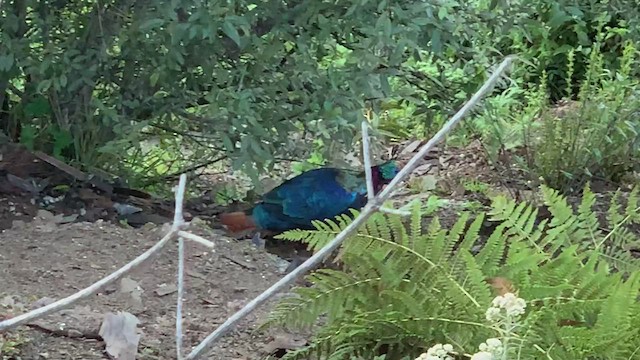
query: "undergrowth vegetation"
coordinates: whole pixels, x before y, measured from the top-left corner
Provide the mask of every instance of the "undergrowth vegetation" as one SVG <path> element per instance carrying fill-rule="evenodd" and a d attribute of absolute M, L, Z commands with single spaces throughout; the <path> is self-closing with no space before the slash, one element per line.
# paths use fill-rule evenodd
<path fill-rule="evenodd" d="M 499 86 L 502 112 L 493 117 L 479 116 L 480 127 L 499 126 L 501 134 L 514 134 L 530 116 L 512 117 L 514 108 L 525 106 L 538 93 L 551 103 L 568 96 L 594 94 L 582 84 L 608 89 L 583 109 L 585 113 L 609 113 L 599 126 L 615 121 L 617 130 L 631 113 L 614 120 L 613 114 L 633 108 L 629 98 L 616 108 L 622 86 L 629 97 L 636 90 L 637 67 L 625 70 L 621 63 L 633 65 L 631 50 L 640 41 L 638 7 L 626 2 L 486 1 L 394 2 L 376 1 L 261 3 L 238 1 L 205 5 L 199 2 L 159 2 L 150 8 L 137 6 L 134 1 L 87 2 L 23 1 L 6 0 L 0 8 L 0 128 L 7 138 L 89 170 L 98 168 L 131 181 L 132 186 L 149 187 L 175 179 L 176 172 L 220 172 L 231 166 L 259 186 L 259 174 L 274 170 L 281 160 L 294 160 L 297 171 L 322 164 L 347 165 L 344 161 L 359 141 L 358 131 L 364 108 L 371 108 L 380 115 L 374 122 L 378 142 L 430 136 L 474 92 L 504 55 L 517 54 L 522 61 L 510 78 Z M 603 165 L 628 153 L 607 151 L 578 158 L 582 149 L 595 149 L 604 140 L 614 149 L 627 133 L 608 139 L 587 136 L 575 129 L 597 121 L 588 119 L 576 125 L 574 120 L 562 131 L 576 135 L 571 150 L 575 158 L 560 176 L 551 169 L 562 161 L 547 153 L 530 167 L 552 185 L 578 188 L 584 183 L 578 173 L 609 174 Z M 450 140 L 463 144 L 478 134 L 460 130 Z M 609 177 L 617 179 L 630 162 L 624 161 Z M 609 72 L 615 70 L 627 78 L 625 83 Z M 478 110 L 479 115 L 493 104 L 489 101 Z M 543 104 L 533 105 L 538 113 Z"/>
<path fill-rule="evenodd" d="M 637 186 L 640 156 L 640 7 L 633 1 L 470 0 L 413 1 L 226 1 L 222 2 L 106 0 L 102 1 L 0 0 L 0 142 L 11 141 L 47 153 L 87 172 L 123 178 L 129 185 L 161 194 L 182 173 L 207 174 L 214 201 L 222 206 L 241 199 L 251 203 L 281 179 L 319 166 L 360 167 L 360 121 L 372 122 L 372 152 L 381 158 L 393 144 L 430 137 L 475 92 L 505 55 L 518 55 L 514 68 L 447 139 L 447 144 L 469 149 L 472 141 L 481 143 L 497 181 L 475 178 L 475 174 L 454 175 L 463 194 L 475 193 L 487 203 L 466 199 L 454 202 L 434 174 L 416 176 L 407 186 L 410 195 L 423 197 L 402 209 L 413 211 L 408 224 L 398 215 L 376 214 L 340 250 L 341 270 L 321 269 L 309 276 L 312 286 L 281 302 L 265 326 L 317 329 L 309 347 L 288 353 L 285 358 L 368 359 L 393 360 L 453 356 L 457 359 L 488 351 L 502 359 L 640 359 L 640 306 L 637 301 L 640 284 L 637 254 L 640 249 L 638 187 L 627 193 L 617 190 L 608 201 L 602 183 L 613 189 Z M 304 242 L 317 251 L 350 222 L 348 216 L 317 224 L 317 231 L 289 231 L 282 239 Z M 501 195 L 496 183 L 507 180 L 519 190 L 542 193 L 544 206 Z M 444 209 L 459 215 L 451 226 L 443 226 L 437 214 Z M 509 302 L 527 303 L 522 313 L 508 314 Z M 578 193 L 582 198 L 575 207 L 568 203 Z"/>
<path fill-rule="evenodd" d="M 597 42 L 591 50 L 585 79 L 575 95 L 572 81 L 565 89 L 564 103 L 552 105 L 548 97 L 549 80 L 544 71 L 537 88 L 527 92 L 516 87 L 502 96 L 489 100 L 486 108 L 475 122 L 477 131 L 484 137 L 491 156 L 496 163 L 500 163 L 500 154 L 512 153 L 501 165 L 507 167 L 516 166 L 527 171 L 531 180 L 535 180 L 565 192 L 574 192 L 580 190 L 586 182 L 594 179 L 620 184 L 627 175 L 638 170 L 637 164 L 640 154 L 640 101 L 638 47 L 632 42 L 626 42 L 617 68 L 605 68 L 604 55 L 601 51 L 602 42 Z M 575 64 L 575 49 L 569 49 L 566 54 L 567 77 L 571 80 Z"/>
<path fill-rule="evenodd" d="M 327 359 L 414 359 L 437 343 L 448 343 L 457 354 L 470 354 L 488 339 L 500 338 L 508 359 L 632 359 L 640 350 L 638 292 L 640 288 L 640 262 L 630 254 L 640 248 L 640 240 L 631 228 L 640 223 L 638 187 L 634 189 L 623 204 L 618 193 L 612 198 L 606 219 L 599 220 L 594 208 L 596 196 L 586 185 L 581 199 L 574 209 L 557 190 L 542 186 L 543 203 L 552 216 L 540 219 L 538 208 L 531 203 L 519 203 L 502 196 L 496 197 L 489 210 L 472 218 L 464 211 L 450 228 L 443 228 L 437 215 L 425 222 L 419 204 L 415 205 L 408 225 L 397 215 L 376 213 L 354 236 L 347 239 L 338 256 L 342 266 L 341 270 L 321 269 L 308 276 L 312 287 L 295 289 L 295 295 L 281 301 L 265 325 L 296 329 L 316 327 L 316 333 L 309 346 L 287 354 L 284 359 L 304 359 L 317 356 Z M 319 249 L 350 223 L 350 217 L 343 217 L 316 223 L 316 230 L 294 230 L 280 235 L 283 239 L 306 242 L 312 249 Z M 501 300 L 494 301 L 494 297 L 516 292 L 527 304 L 521 319 L 508 324 L 509 332 L 499 325 Z M 493 306 L 499 310 L 486 310 Z"/>

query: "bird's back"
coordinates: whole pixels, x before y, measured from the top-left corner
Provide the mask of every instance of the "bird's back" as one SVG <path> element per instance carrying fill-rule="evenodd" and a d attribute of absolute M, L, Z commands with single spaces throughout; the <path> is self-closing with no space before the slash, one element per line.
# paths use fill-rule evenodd
<path fill-rule="evenodd" d="M 359 180 L 352 174 L 344 170 L 332 168 L 321 168 L 309 171 L 288 180 L 264 195 L 262 203 L 258 204 L 253 211 L 253 218 L 257 225 L 264 229 L 276 231 L 284 231 L 295 228 L 312 229 L 311 220 L 325 220 L 346 212 L 350 208 L 361 208 L 366 201 L 366 186 L 364 182 Z"/>

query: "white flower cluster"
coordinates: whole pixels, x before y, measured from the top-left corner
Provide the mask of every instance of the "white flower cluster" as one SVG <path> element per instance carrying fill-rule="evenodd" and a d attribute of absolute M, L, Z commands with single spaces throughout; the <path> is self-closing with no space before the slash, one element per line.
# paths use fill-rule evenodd
<path fill-rule="evenodd" d="M 494 360 L 494 355 L 488 352 L 483 351 L 473 354 L 470 360 Z"/>
<path fill-rule="evenodd" d="M 454 360 L 454 358 L 448 354 L 453 352 L 453 346 L 449 344 L 437 344 L 427 350 L 427 352 L 422 354 L 414 360 Z"/>
<path fill-rule="evenodd" d="M 505 295 L 494 298 L 492 305 L 486 312 L 486 320 L 493 322 L 497 322 L 503 319 L 504 315 L 515 318 L 525 313 L 526 303 L 524 299 L 518 297 L 512 293 L 506 293 Z"/>
<path fill-rule="evenodd" d="M 495 355 L 499 355 L 502 354 L 503 348 L 503 346 L 501 340 L 496 338 L 489 338 L 483 343 L 479 345 L 479 350 L 482 351 L 489 352 Z"/>
<path fill-rule="evenodd" d="M 494 360 L 502 358 L 509 352 L 509 342 L 510 334 L 517 328 L 518 318 L 525 313 L 526 303 L 524 299 L 518 297 L 512 293 L 507 293 L 502 296 L 495 297 L 490 307 L 486 312 L 486 319 L 501 327 L 504 327 L 506 332 L 502 340 L 497 338 L 490 338 L 478 346 L 479 351 L 471 356 L 471 360 Z M 454 354 L 452 345 L 448 344 L 437 344 L 426 351 L 414 360 L 451 360 L 455 359 L 449 354 Z"/>
<path fill-rule="evenodd" d="M 490 338 L 483 343 L 479 345 L 480 352 L 474 354 L 471 358 L 471 360 L 492 360 L 500 356 L 503 352 L 503 348 L 501 340 L 496 338 Z"/>
<path fill-rule="evenodd" d="M 480 351 L 471 357 L 471 360 L 493 360 L 503 353 L 503 349 L 502 342 L 496 338 L 490 338 L 478 346 Z M 453 346 L 449 344 L 437 344 L 428 349 L 426 353 L 421 354 L 416 360 L 451 360 L 455 359 L 449 354 L 453 353 Z"/>

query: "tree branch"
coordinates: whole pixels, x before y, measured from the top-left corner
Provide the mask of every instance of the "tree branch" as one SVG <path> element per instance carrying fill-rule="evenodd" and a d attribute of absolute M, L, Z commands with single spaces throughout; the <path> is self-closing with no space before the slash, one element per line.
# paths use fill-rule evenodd
<path fill-rule="evenodd" d="M 368 131 L 369 125 L 368 121 L 363 121 L 361 125 L 362 131 L 363 162 L 364 164 L 367 189 L 367 197 L 369 203 L 375 198 L 375 193 L 372 179 L 371 162 L 370 150 L 369 137 Z M 369 121 L 369 114 L 367 113 L 366 117 Z"/>
<path fill-rule="evenodd" d="M 184 357 L 182 355 L 183 335 L 182 324 L 183 320 L 182 311 L 183 307 L 184 285 L 184 261 L 185 256 L 184 251 L 184 239 L 180 235 L 178 238 L 178 273 L 177 280 L 178 284 L 177 289 L 176 323 L 176 347 L 177 359 L 180 360 Z"/>
<path fill-rule="evenodd" d="M 186 186 L 186 175 L 182 174 L 180 177 L 180 181 L 178 186 L 175 190 L 176 193 L 175 208 L 172 230 L 174 233 L 178 233 L 178 256 L 177 293 L 176 322 L 176 345 L 177 359 L 182 360 L 182 351 L 183 337 L 182 322 L 183 320 L 182 313 L 184 290 L 184 241 L 183 237 L 179 235 L 180 227 L 184 224 L 184 220 L 182 212 L 182 205 L 184 198 L 184 190 Z"/>

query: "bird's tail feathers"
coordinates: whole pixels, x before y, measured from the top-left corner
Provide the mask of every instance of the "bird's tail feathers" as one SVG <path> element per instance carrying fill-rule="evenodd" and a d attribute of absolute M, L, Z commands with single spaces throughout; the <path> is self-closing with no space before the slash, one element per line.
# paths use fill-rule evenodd
<path fill-rule="evenodd" d="M 251 215 L 248 215 L 243 212 L 232 212 L 230 213 L 224 213 L 220 215 L 220 220 L 223 225 L 231 232 L 239 232 L 241 231 L 255 229 L 256 225 Z"/>

